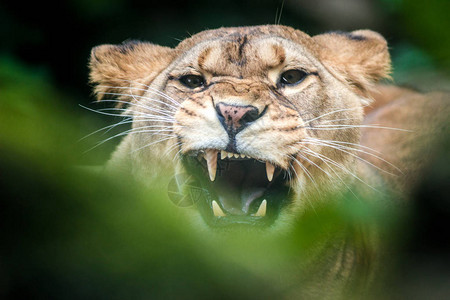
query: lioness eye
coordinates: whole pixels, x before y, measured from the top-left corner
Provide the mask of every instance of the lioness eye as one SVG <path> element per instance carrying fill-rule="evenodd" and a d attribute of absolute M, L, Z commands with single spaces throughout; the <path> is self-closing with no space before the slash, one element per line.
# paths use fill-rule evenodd
<path fill-rule="evenodd" d="M 203 77 L 198 75 L 184 75 L 186 76 L 182 76 L 179 80 L 183 85 L 189 88 L 193 89 L 204 85 L 205 81 Z"/>
<path fill-rule="evenodd" d="M 292 70 L 288 70 L 281 74 L 280 79 L 280 84 L 283 85 L 294 85 L 299 83 L 305 79 L 303 78 L 306 78 L 307 74 L 306 72 L 299 70 L 294 70 L 296 69 Z"/>

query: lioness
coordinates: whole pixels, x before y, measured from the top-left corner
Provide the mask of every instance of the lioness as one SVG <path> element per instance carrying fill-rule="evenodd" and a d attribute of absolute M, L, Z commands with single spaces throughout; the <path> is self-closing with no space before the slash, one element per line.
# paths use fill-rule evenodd
<path fill-rule="evenodd" d="M 121 45 L 104 45 L 93 48 L 90 61 L 90 78 L 99 100 L 115 98 L 118 110 L 131 118 L 132 128 L 119 145 L 108 164 L 110 168 L 133 174 L 136 179 L 151 185 L 162 171 L 185 176 L 179 181 L 179 189 L 185 192 L 193 187 L 200 191 L 200 198 L 195 200 L 198 214 L 210 227 L 263 227 L 270 231 L 287 226 L 306 211 L 325 201 L 331 201 L 350 190 L 365 196 L 379 189 L 389 190 L 402 197 L 408 195 L 408 186 L 416 181 L 426 161 L 426 156 L 434 138 L 448 129 L 444 125 L 448 114 L 448 106 L 444 94 L 423 95 L 410 90 L 375 84 L 379 80 L 389 77 L 391 66 L 387 43 L 381 35 L 369 30 L 326 33 L 312 37 L 298 30 L 285 26 L 269 25 L 263 26 L 219 29 L 204 31 L 183 41 L 175 49 L 142 42 L 128 42 Z M 325 266 L 335 277 L 345 281 L 354 273 L 355 265 L 364 263 L 346 243 L 337 243 Z M 337 254 L 344 248 L 345 254 Z"/>

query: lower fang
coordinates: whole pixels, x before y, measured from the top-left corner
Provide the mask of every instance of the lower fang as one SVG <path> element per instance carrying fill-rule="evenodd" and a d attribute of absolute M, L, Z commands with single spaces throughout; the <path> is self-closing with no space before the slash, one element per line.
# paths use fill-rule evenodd
<path fill-rule="evenodd" d="M 226 215 L 225 214 L 218 204 L 217 203 L 217 202 L 213 200 L 212 203 L 212 207 L 214 215 L 214 216 L 218 217 L 222 217 Z"/>
<path fill-rule="evenodd" d="M 264 199 L 261 203 L 259 207 L 257 212 L 254 214 L 253 215 L 253 216 L 260 217 L 264 217 L 266 215 L 267 203 L 266 199 Z"/>

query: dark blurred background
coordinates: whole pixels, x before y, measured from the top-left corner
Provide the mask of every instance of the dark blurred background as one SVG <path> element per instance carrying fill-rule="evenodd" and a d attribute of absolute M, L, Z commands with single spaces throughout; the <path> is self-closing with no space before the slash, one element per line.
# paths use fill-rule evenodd
<path fill-rule="evenodd" d="M 25 3 L 18 1 L 3 1 L 0 5 L 0 68 L 7 72 L 22 71 L 43 80 L 61 95 L 60 105 L 64 105 L 82 118 L 86 112 L 79 108 L 78 104 L 89 105 L 93 100 L 88 82 L 87 63 L 91 48 L 102 43 L 121 43 L 129 39 L 140 39 L 167 46 L 176 46 L 179 41 L 199 31 L 226 26 L 239 26 L 280 23 L 300 29 L 311 35 L 334 30 L 348 31 L 366 28 L 379 31 L 389 42 L 394 68 L 393 76 L 396 84 L 410 86 L 423 91 L 436 90 L 449 90 L 450 50 L 450 21 L 448 17 L 449 1 L 441 0 L 431 0 L 426 3 L 416 0 L 314 0 L 253 0 L 209 1 L 205 0 L 189 1 L 174 0 L 170 1 L 104 0 L 69 0 L 65 1 L 33 1 Z M 87 162 L 92 163 L 104 158 L 86 155 Z M 103 146 L 111 149 L 118 141 L 114 140 Z M 80 124 L 81 135 L 86 133 Z"/>
<path fill-rule="evenodd" d="M 128 39 L 141 39 L 168 46 L 176 46 L 178 41 L 200 31 L 225 26 L 238 26 L 280 23 L 300 29 L 312 35 L 332 30 L 351 30 L 368 28 L 381 32 L 390 43 L 395 69 L 394 76 L 397 82 L 414 84 L 421 88 L 436 89 L 448 88 L 448 81 L 442 78 L 450 66 L 450 38 L 447 31 L 450 27 L 449 2 L 444 0 L 431 0 L 425 3 L 415 0 L 342 0 L 338 1 L 324 0 L 309 1 L 303 0 L 282 0 L 188 1 L 175 0 L 169 1 L 105 0 L 88 1 L 84 0 L 34 1 L 24 3 L 20 1 L 3 1 L 0 5 L 0 53 L 3 63 L 7 60 L 21 64 L 47 77 L 57 89 L 67 93 L 75 103 L 87 103 L 90 99 L 90 89 L 87 83 L 87 62 L 91 48 L 102 43 L 120 43 Z"/>
<path fill-rule="evenodd" d="M 121 193 L 107 183 L 103 187 L 91 186 L 62 167 L 60 162 L 87 165 L 99 165 L 106 161 L 118 140 L 113 140 L 87 152 L 102 136 L 77 142 L 81 137 L 118 120 L 88 111 L 78 105 L 97 108 L 88 81 L 87 61 L 92 47 L 105 43 L 120 43 L 129 39 L 139 39 L 173 47 L 181 40 L 199 31 L 225 26 L 240 26 L 278 23 L 300 29 L 311 35 L 337 30 L 371 29 L 380 32 L 389 42 L 394 67 L 394 83 L 412 87 L 421 91 L 450 90 L 450 1 L 444 0 L 285 0 L 181 1 L 93 0 L 69 0 L 65 1 L 1 1 L 0 7 L 0 175 L 2 194 L 0 217 L 1 230 L 0 251 L 0 298 L 72 298 L 86 297 L 115 298 L 147 298 L 155 293 L 154 289 L 145 289 L 146 281 L 169 286 L 170 280 L 178 281 L 179 290 L 169 294 L 170 287 L 161 288 L 161 296 L 194 298 L 202 296 L 218 296 L 212 291 L 219 290 L 225 299 L 230 287 L 218 284 L 233 277 L 234 266 L 223 267 L 221 276 L 211 275 L 215 271 L 201 263 L 196 278 L 210 277 L 214 285 L 206 293 L 193 293 L 188 284 L 201 288 L 202 282 L 193 279 L 182 284 L 183 278 L 190 277 L 189 264 L 177 257 L 168 269 L 158 264 L 146 266 L 137 258 L 130 267 L 119 260 L 134 258 L 133 251 L 148 252 L 152 245 L 139 246 L 138 240 L 155 240 L 166 242 L 172 236 L 162 231 L 156 237 L 146 232 L 137 234 L 135 229 L 144 225 L 151 226 L 139 206 L 130 208 L 122 202 Z M 411 298 L 443 299 L 449 296 L 449 239 L 450 201 L 448 195 L 449 162 L 448 147 L 444 147 L 430 168 L 430 174 L 416 192 L 416 203 L 408 217 L 410 230 L 402 234 L 403 245 L 399 261 L 400 271 L 392 288 L 392 295 L 405 295 Z M 141 221 L 129 224 L 129 219 L 115 215 L 126 206 L 128 215 Z M 240 285 L 239 296 L 252 297 Z M 171 261 L 170 252 L 155 257 Z M 119 237 L 104 237 L 114 233 L 112 229 L 122 231 Z M 128 242 L 137 243 L 130 251 L 123 245 Z M 113 291 L 105 296 L 96 287 Z M 58 187 L 53 186 L 58 181 L 71 182 Z M 94 206 L 87 199 L 101 199 Z M 112 190 L 107 199 L 99 195 Z M 263 288 L 266 298 L 273 292 Z M 199 259 L 193 249 L 192 260 Z M 182 235 L 176 229 L 174 239 Z M 162 273 L 164 279 L 152 277 Z M 77 192 L 77 184 L 85 190 Z M 105 215 L 102 205 L 109 208 Z M 136 278 L 144 278 L 142 282 L 136 282 Z"/>

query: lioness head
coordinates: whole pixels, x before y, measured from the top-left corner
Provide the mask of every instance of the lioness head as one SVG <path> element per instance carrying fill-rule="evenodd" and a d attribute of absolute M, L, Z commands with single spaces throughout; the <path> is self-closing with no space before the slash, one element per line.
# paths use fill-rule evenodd
<path fill-rule="evenodd" d="M 368 91 L 372 83 L 388 75 L 390 60 L 385 40 L 377 33 L 365 30 L 348 33 L 334 32 L 311 37 L 300 31 L 288 27 L 274 26 L 226 28 L 202 32 L 183 41 L 174 49 L 143 42 L 131 42 L 120 45 L 103 45 L 93 49 L 90 62 L 91 76 L 99 100 L 115 98 L 117 108 L 132 119 L 132 128 L 113 157 L 114 163 L 126 164 L 137 178 L 147 182 L 158 173 L 158 160 L 173 162 L 173 166 L 166 166 L 175 174 L 186 174 L 179 186 L 186 191 L 185 186 L 196 189 L 198 198 L 196 206 L 204 220 L 212 226 L 225 226 L 235 224 L 270 225 L 279 219 L 294 215 L 317 202 L 327 193 L 338 193 L 354 178 L 355 148 L 359 141 L 359 128 L 363 115 L 363 106 L 368 103 Z"/>

